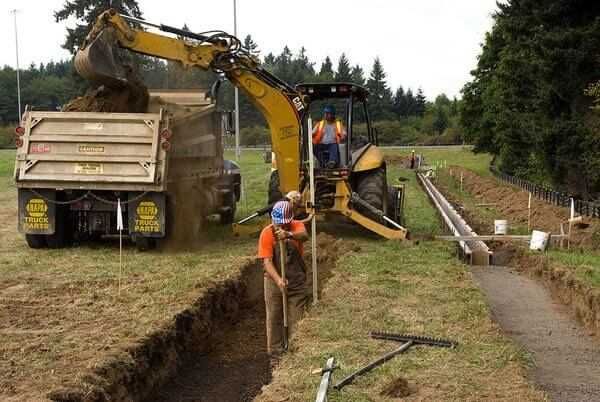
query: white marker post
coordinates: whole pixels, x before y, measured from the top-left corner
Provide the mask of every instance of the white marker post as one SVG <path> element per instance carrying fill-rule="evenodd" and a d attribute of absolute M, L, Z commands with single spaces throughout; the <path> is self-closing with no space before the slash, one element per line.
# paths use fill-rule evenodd
<path fill-rule="evenodd" d="M 570 249 L 570 245 L 572 228 L 572 224 L 573 220 L 575 217 L 575 207 L 574 198 L 571 198 L 570 211 L 570 216 L 569 220 L 567 244 L 567 249 Z"/>
<path fill-rule="evenodd" d="M 313 295 L 313 303 L 315 306 L 318 302 L 318 285 L 317 250 L 317 244 L 316 237 L 317 233 L 316 228 L 315 200 L 314 162 L 312 135 L 312 118 L 309 117 L 307 123 L 307 129 L 308 131 L 307 136 L 309 156 L 309 178 L 310 200 L 313 215 L 311 221 L 311 236 L 312 258 Z"/>
<path fill-rule="evenodd" d="M 118 289 L 118 294 L 120 297 L 121 287 L 122 265 L 122 232 L 124 228 L 122 214 L 122 210 L 120 200 L 119 198 L 117 201 L 117 229 L 119 232 L 119 266 Z"/>
<path fill-rule="evenodd" d="M 529 192 L 528 205 L 528 234 L 531 230 L 531 216 L 532 198 L 532 194 L 533 193 Z"/>

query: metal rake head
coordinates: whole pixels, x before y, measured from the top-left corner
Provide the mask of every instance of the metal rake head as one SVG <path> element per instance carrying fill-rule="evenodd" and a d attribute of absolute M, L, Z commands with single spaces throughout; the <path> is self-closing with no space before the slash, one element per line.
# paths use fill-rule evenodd
<path fill-rule="evenodd" d="M 437 338 L 404 334 L 398 334 L 380 331 L 373 331 L 369 333 L 370 337 L 374 339 L 387 340 L 399 342 L 407 342 L 412 341 L 414 345 L 425 345 L 443 347 L 452 348 L 456 348 L 458 345 L 458 343 L 454 341 Z"/>

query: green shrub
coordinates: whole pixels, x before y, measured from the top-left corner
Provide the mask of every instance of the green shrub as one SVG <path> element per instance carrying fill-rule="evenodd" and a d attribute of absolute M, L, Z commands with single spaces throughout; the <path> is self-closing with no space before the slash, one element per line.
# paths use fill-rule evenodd
<path fill-rule="evenodd" d="M 0 148 L 14 148 L 14 127 L 10 126 L 0 126 Z"/>

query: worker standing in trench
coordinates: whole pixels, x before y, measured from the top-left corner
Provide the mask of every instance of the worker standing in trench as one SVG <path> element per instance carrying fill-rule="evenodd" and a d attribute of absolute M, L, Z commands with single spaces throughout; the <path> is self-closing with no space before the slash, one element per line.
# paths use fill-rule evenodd
<path fill-rule="evenodd" d="M 272 224 L 264 228 L 260 235 L 258 246 L 258 258 L 263 260 L 264 276 L 264 291 L 266 315 L 267 348 L 269 354 L 275 355 L 283 351 L 284 330 L 283 325 L 283 307 L 282 292 L 287 291 L 288 303 L 288 324 L 290 335 L 296 323 L 304 312 L 307 302 L 306 267 L 303 260 L 303 243 L 309 238 L 303 223 L 293 219 L 293 206 L 288 200 L 276 202 L 271 211 Z M 286 278 L 281 278 L 281 258 L 278 245 L 278 240 L 284 240 L 287 252 L 285 264 L 286 270 Z"/>

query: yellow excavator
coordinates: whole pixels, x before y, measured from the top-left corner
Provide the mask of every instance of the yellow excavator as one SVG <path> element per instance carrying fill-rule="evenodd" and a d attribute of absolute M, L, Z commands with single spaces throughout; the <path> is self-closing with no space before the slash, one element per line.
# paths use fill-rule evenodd
<path fill-rule="evenodd" d="M 358 85 L 347 83 L 328 83 L 302 84 L 292 87 L 261 67 L 259 61 L 242 47 L 238 38 L 221 31 L 212 31 L 200 34 L 119 14 L 111 8 L 101 14 L 75 57 L 75 66 L 80 75 L 91 81 L 114 88 L 127 87 L 127 72 L 117 58 L 118 48 L 141 54 L 179 62 L 186 67 L 194 67 L 219 73 L 245 92 L 254 105 L 263 113 L 270 129 L 272 149 L 276 163 L 270 182 L 269 201 L 276 201 L 281 195 L 295 190 L 301 193 L 306 212 L 310 214 L 341 214 L 362 226 L 388 239 L 404 239 L 408 234 L 401 221 L 404 193 L 403 186 L 387 186 L 386 167 L 382 151 L 376 146 L 377 138 L 371 126 L 367 106 L 368 90 Z M 319 166 L 309 151 L 312 134 L 309 130 L 311 109 L 331 101 L 342 105 L 347 131 L 346 140 L 339 145 L 340 162 L 338 166 Z M 318 165 L 313 168 L 314 180 L 314 202 L 311 194 L 309 183 L 310 172 L 309 167 L 314 163 Z M 177 37 L 142 30 L 140 26 L 149 26 Z M 356 129 L 360 122 L 363 136 Z"/>

